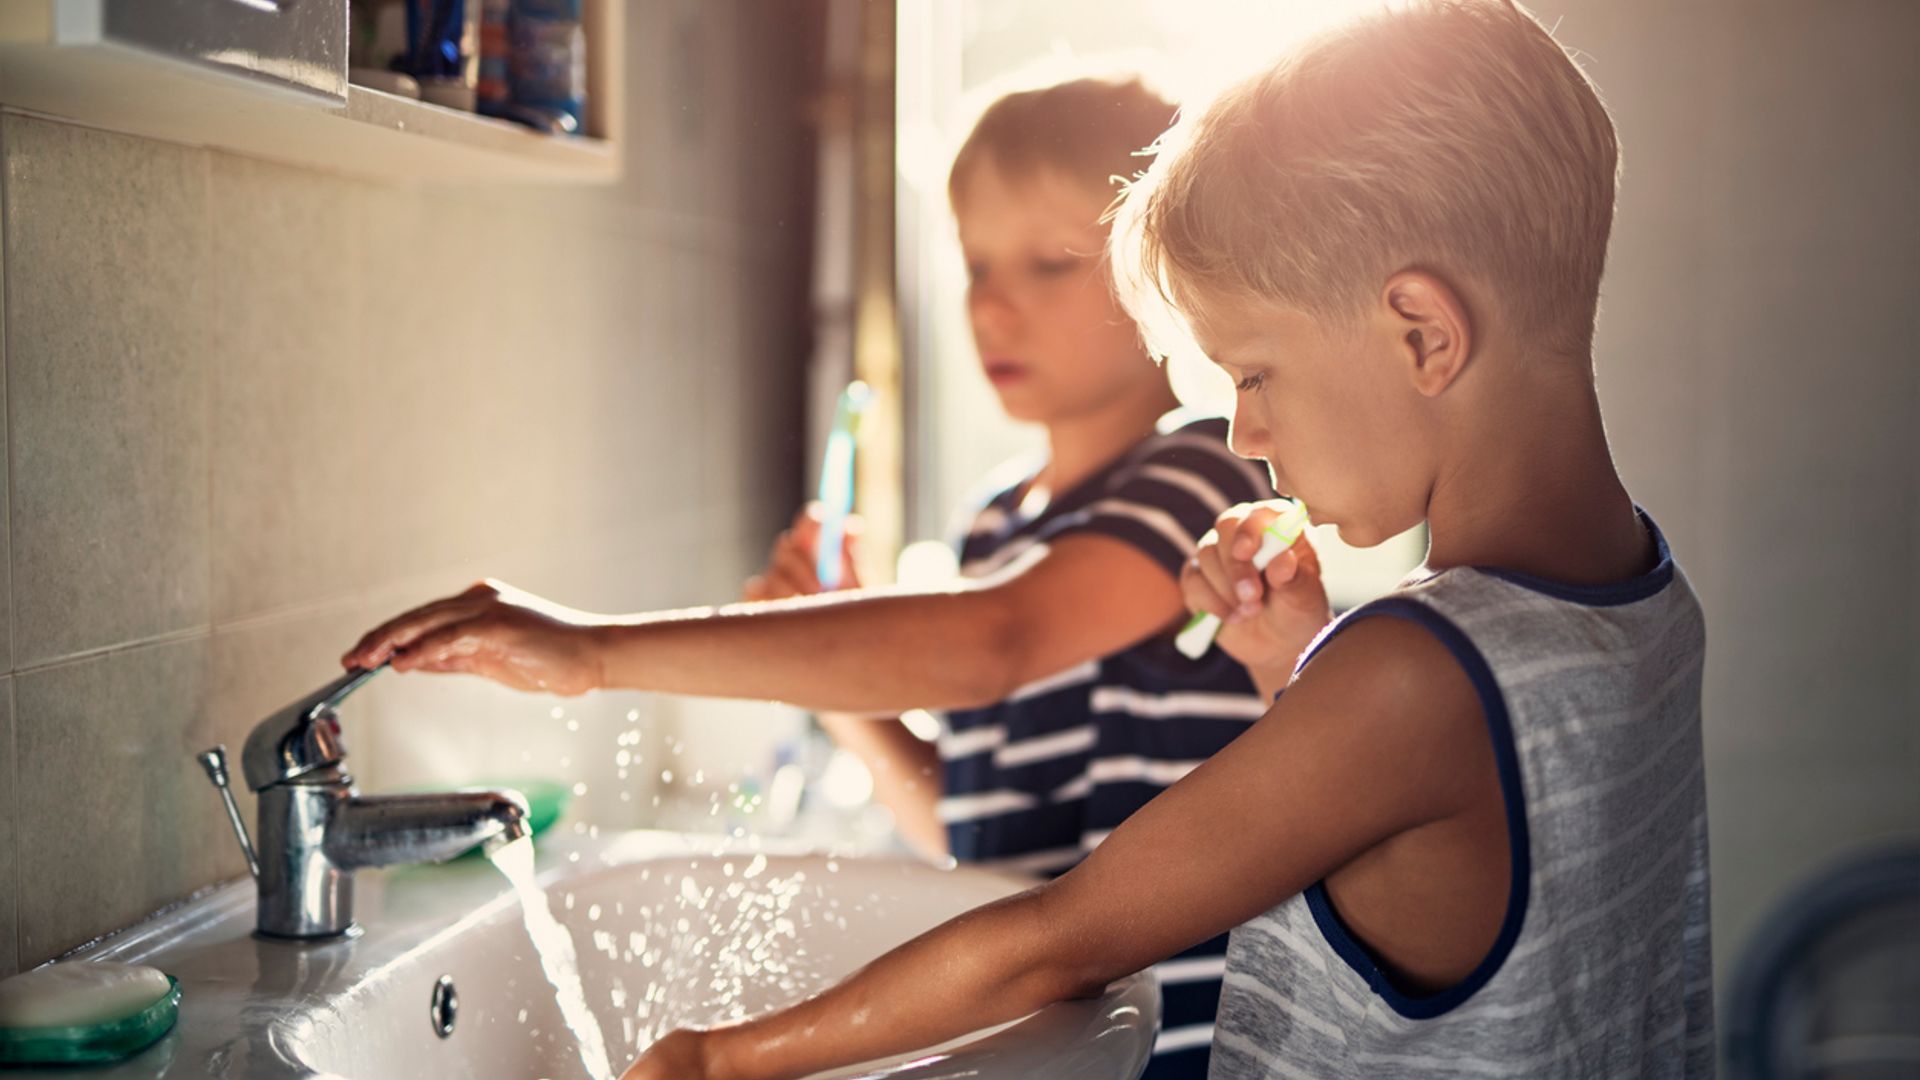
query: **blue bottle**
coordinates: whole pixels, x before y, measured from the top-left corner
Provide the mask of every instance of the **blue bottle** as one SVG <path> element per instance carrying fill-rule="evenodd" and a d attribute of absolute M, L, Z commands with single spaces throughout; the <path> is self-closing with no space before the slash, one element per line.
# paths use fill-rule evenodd
<path fill-rule="evenodd" d="M 571 116 L 574 130 L 584 130 L 586 94 L 586 53 L 581 0 L 511 0 L 508 21 L 509 52 L 508 89 L 512 105 Z"/>

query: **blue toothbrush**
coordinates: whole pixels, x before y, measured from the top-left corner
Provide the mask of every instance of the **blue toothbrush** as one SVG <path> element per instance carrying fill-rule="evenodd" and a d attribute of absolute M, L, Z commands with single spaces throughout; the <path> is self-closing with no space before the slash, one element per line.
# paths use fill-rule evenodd
<path fill-rule="evenodd" d="M 861 417 L 871 400 L 871 391 L 863 381 L 856 380 L 848 385 L 839 396 L 832 428 L 828 436 L 820 477 L 818 498 L 822 511 L 816 558 L 816 575 L 824 591 L 839 587 L 845 538 L 845 521 L 852 511 L 854 492 L 854 463 L 857 434 Z"/>

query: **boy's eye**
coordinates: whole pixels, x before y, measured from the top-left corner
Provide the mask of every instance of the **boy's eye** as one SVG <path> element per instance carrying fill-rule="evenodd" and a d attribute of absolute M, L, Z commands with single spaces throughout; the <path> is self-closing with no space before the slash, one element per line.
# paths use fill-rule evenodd
<path fill-rule="evenodd" d="M 1065 258 L 1036 260 L 1032 266 L 1036 274 L 1049 277 L 1062 275 L 1072 271 L 1078 267 L 1080 260 L 1076 257 L 1063 257 Z"/>
<path fill-rule="evenodd" d="M 1266 378 L 1265 373 L 1253 373 L 1239 380 L 1236 384 L 1237 389 L 1243 392 L 1255 390 L 1263 386 Z"/>
<path fill-rule="evenodd" d="M 984 278 L 986 274 L 986 268 L 983 264 L 977 263 L 968 263 L 966 269 L 967 276 L 969 281 L 977 282 Z"/>

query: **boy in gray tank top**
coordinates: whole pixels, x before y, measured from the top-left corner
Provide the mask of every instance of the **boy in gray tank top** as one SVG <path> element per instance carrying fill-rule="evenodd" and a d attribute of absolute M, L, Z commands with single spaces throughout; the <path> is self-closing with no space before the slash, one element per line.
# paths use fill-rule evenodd
<path fill-rule="evenodd" d="M 1275 504 L 1231 508 L 1181 576 L 1188 605 L 1222 617 L 1217 645 L 1282 692 L 1264 718 L 1120 826 L 1067 875 L 933 929 L 807 1003 L 721 1028 L 669 1034 L 629 1076 L 785 1077 L 914 1050 L 1074 997 L 1233 929 L 1211 1068 L 1214 1077 L 1708 1077 L 1714 1065 L 1700 691 L 1704 644 L 1701 608 L 1652 520 L 1632 502 L 1611 463 L 1593 380 L 1592 333 L 1614 202 L 1616 134 L 1594 88 L 1543 26 L 1507 0 L 1412 0 L 1318 38 L 1177 126 L 1118 212 L 1112 262 L 1127 303 L 1150 333 L 1188 335 L 1239 387 L 1230 443 L 1351 542 L 1371 545 L 1425 521 L 1431 541 L 1425 569 L 1391 594 L 1328 625 L 1302 656 L 1285 645 L 1328 619 L 1314 554 L 1303 540 L 1258 571 L 1251 564 Z"/>

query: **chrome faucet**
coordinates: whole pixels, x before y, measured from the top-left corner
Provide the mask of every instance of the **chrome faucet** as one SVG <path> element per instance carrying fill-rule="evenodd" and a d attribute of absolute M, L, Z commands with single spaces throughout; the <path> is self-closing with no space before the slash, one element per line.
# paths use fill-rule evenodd
<path fill-rule="evenodd" d="M 258 850 L 250 841 L 228 784 L 225 746 L 214 747 L 198 757 L 220 794 L 258 886 L 257 933 L 275 938 L 322 939 L 353 933 L 353 871 L 364 867 L 446 861 L 477 846 L 490 850 L 527 834 L 527 807 L 520 793 L 504 790 L 470 790 L 418 795 L 362 796 L 343 767 L 346 754 L 336 710 L 341 701 L 378 672 L 357 669 L 265 718 L 250 733 L 242 754 L 242 775 L 258 799 Z"/>

